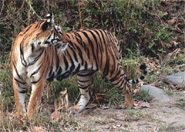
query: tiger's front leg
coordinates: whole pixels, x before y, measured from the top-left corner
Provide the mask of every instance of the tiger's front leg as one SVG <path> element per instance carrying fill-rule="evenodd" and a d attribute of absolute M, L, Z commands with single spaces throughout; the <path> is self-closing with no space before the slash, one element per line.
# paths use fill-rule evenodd
<path fill-rule="evenodd" d="M 16 112 L 14 116 L 18 118 L 22 118 L 25 114 L 26 113 L 25 104 L 25 97 L 27 90 L 26 83 L 21 80 L 21 81 L 17 79 L 14 77 L 13 78 L 13 87 L 15 100 L 16 106 Z"/>
<path fill-rule="evenodd" d="M 35 116 L 36 116 L 38 110 L 38 106 L 40 102 L 42 94 L 43 88 L 44 88 L 44 84 L 45 80 L 41 78 L 38 82 L 32 82 L 32 86 L 31 84 L 32 89 L 30 99 L 28 104 L 27 113 L 27 117 L 30 119 L 34 117 Z"/>
<path fill-rule="evenodd" d="M 90 100 L 89 89 L 88 88 L 86 89 L 80 89 L 80 92 L 81 96 L 80 94 L 80 99 L 77 104 L 71 107 L 70 108 L 70 113 L 75 114 L 80 113 L 85 107 L 89 101 Z"/>
<path fill-rule="evenodd" d="M 75 114 L 81 112 L 85 107 L 89 101 L 90 100 L 89 89 L 90 85 L 91 87 L 93 80 L 92 82 L 92 77 L 94 73 L 94 71 L 85 71 L 81 72 L 77 74 L 78 82 L 78 86 L 80 90 L 80 99 L 76 105 L 71 107 L 70 109 L 70 113 Z"/>

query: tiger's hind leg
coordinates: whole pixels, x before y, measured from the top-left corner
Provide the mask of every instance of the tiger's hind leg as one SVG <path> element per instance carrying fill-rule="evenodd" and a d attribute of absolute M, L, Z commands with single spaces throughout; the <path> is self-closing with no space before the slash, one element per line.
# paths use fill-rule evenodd
<path fill-rule="evenodd" d="M 85 107 L 89 101 L 90 99 L 89 91 L 89 87 L 92 85 L 93 81 L 93 73 L 94 75 L 95 71 L 84 71 L 82 72 L 81 72 L 77 74 L 78 82 L 78 86 L 80 90 L 80 98 L 77 104 L 76 105 L 71 107 L 70 109 L 70 113 L 76 114 L 77 113 L 81 112 Z"/>
<path fill-rule="evenodd" d="M 102 70 L 102 71 L 105 77 L 106 75 L 107 79 L 109 79 L 112 83 L 113 84 L 120 90 L 122 91 L 122 92 L 125 96 L 125 103 L 119 107 L 124 108 L 132 108 L 134 103 L 133 100 L 131 88 L 131 86 L 127 81 L 125 77 L 125 75 L 122 67 L 120 63 L 117 62 L 119 61 L 115 61 L 115 63 L 109 67 L 109 70 L 105 69 L 107 70 Z M 107 72 L 103 72 L 104 71 L 109 71 Z"/>
<path fill-rule="evenodd" d="M 125 100 L 124 104 L 120 105 L 120 108 L 132 108 L 134 103 L 132 95 L 131 85 L 126 81 L 123 75 L 119 75 L 116 80 L 113 81 L 111 77 L 111 80 L 109 77 L 109 79 L 112 83 L 113 84 L 120 90 L 122 91 L 122 92 L 125 96 Z"/>
<path fill-rule="evenodd" d="M 122 105 L 120 105 L 120 108 L 132 108 L 134 104 L 133 97 L 132 96 L 131 83 L 130 85 L 127 81 L 125 87 L 122 91 L 125 96 L 125 103 Z"/>

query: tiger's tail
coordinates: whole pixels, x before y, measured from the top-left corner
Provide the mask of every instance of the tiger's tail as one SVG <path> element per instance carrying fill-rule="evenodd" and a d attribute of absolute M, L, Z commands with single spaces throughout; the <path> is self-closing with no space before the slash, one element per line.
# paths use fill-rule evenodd
<path fill-rule="evenodd" d="M 145 63 L 141 65 L 140 66 L 140 70 L 142 70 L 142 75 L 137 79 L 132 79 L 128 78 L 125 74 L 125 78 L 127 82 L 134 84 L 138 83 L 144 79 L 146 77 L 147 73 L 147 68 Z"/>

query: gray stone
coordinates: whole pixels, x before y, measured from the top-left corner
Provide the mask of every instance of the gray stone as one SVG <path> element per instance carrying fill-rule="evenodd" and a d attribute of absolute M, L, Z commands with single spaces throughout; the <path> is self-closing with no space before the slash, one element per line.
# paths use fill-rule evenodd
<path fill-rule="evenodd" d="M 169 102 L 170 100 L 168 96 L 167 96 L 163 90 L 153 86 L 149 85 L 144 85 L 142 86 L 141 86 L 140 90 L 148 91 L 149 95 L 155 99 L 160 101 L 164 101 Z"/>
<path fill-rule="evenodd" d="M 165 77 L 163 81 L 167 83 L 171 83 L 175 85 L 184 85 L 185 87 L 185 72 L 180 72 L 182 73 L 178 73 Z"/>

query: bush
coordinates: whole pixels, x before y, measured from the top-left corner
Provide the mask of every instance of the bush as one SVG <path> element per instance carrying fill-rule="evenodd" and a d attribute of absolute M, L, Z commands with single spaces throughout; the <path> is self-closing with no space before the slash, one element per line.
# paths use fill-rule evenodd
<path fill-rule="evenodd" d="M 112 32 L 118 37 L 120 43 L 123 50 L 122 55 L 125 56 L 136 50 L 140 49 L 142 55 L 153 56 L 159 57 L 173 50 L 178 47 L 183 48 L 184 39 L 183 36 L 183 24 L 184 20 L 182 16 L 184 15 L 183 8 L 184 1 L 178 2 L 168 2 L 156 0 L 147 1 L 143 0 L 126 1 L 120 0 L 112 1 L 99 1 L 95 0 L 83 1 L 80 2 L 76 0 L 66 1 L 61 1 L 59 0 L 48 2 L 44 0 L 40 1 L 35 0 L 31 0 L 23 1 L 25 0 L 16 1 L 6 0 L 2 5 L 0 15 L 0 52 L 8 52 L 11 50 L 11 46 L 14 40 L 17 35 L 25 26 L 43 18 L 45 14 L 49 12 L 53 12 L 55 16 L 56 22 L 57 24 L 61 24 L 65 31 L 69 31 L 74 29 L 78 30 L 80 28 L 98 28 L 110 30 Z"/>

